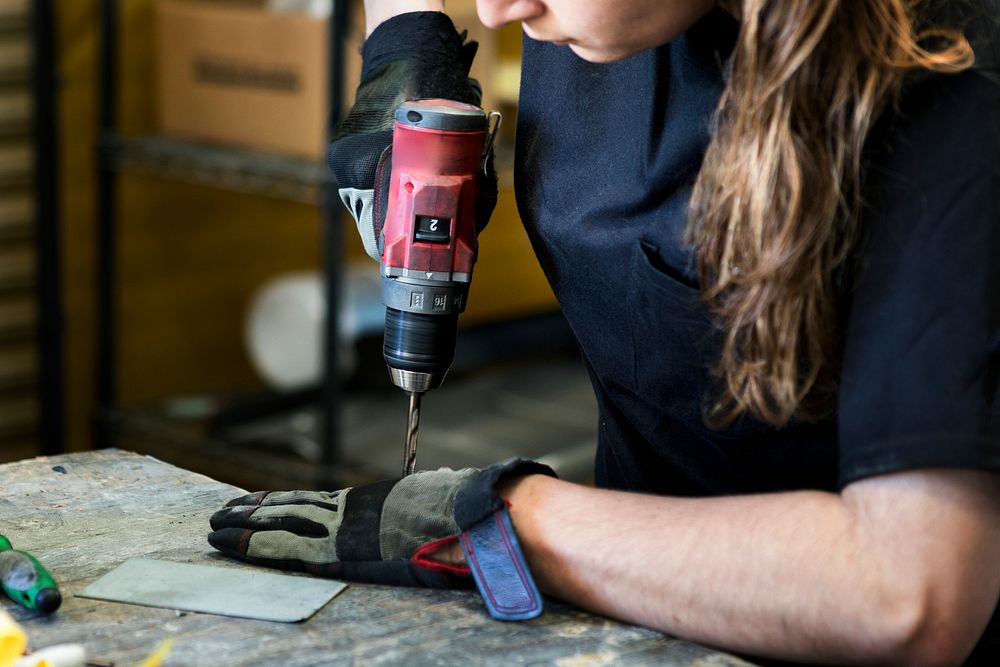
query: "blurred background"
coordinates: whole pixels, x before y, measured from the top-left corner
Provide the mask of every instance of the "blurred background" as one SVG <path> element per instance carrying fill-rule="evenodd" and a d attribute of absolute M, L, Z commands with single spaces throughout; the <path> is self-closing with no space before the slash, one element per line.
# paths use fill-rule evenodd
<path fill-rule="evenodd" d="M 256 488 L 320 487 L 399 475 L 407 398 L 390 383 L 381 356 L 382 305 L 378 301 L 378 265 L 365 256 L 350 218 L 342 212 L 322 157 L 330 122 L 351 103 L 360 68 L 363 16 L 360 0 L 0 0 L 0 462 L 111 445 L 145 453 L 241 486 Z M 510 178 L 521 41 L 519 26 L 489 32 L 478 23 L 473 0 L 448 0 L 449 15 L 481 45 L 473 74 L 483 84 L 485 109 L 501 109 L 505 119 L 496 151 L 502 191 L 492 222 L 483 234 L 467 311 L 462 317 L 455 364 L 443 387 L 424 398 L 418 467 L 485 465 L 514 454 L 544 458 L 571 479 L 588 479 L 596 437 L 596 416 L 586 372 L 517 217 Z"/>

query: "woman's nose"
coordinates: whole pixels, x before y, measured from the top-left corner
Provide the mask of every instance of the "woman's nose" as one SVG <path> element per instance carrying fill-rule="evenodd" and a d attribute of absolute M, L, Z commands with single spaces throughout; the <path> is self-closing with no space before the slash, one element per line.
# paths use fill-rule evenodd
<path fill-rule="evenodd" d="M 485 26 L 492 29 L 496 29 L 515 21 L 521 21 L 539 16 L 545 12 L 544 3 L 539 0 L 477 0 L 477 9 L 480 19 Z"/>

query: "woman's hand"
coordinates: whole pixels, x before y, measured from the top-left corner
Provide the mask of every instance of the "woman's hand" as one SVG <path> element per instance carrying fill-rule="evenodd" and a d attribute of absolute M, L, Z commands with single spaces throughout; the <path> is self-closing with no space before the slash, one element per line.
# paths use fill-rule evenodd
<path fill-rule="evenodd" d="M 334 176 L 341 200 L 356 222 L 365 250 L 377 262 L 382 253 L 382 232 L 386 216 L 391 168 L 394 114 L 397 107 L 407 100 L 439 98 L 476 105 L 481 102 L 481 88 L 468 74 L 478 46 L 475 42 L 465 42 L 448 17 L 441 13 L 426 12 L 395 16 L 383 22 L 366 43 L 362 51 L 363 68 L 353 107 L 334 132 L 327 153 L 327 162 Z M 477 230 L 481 231 L 490 218 L 497 201 L 497 180 L 492 160 L 487 160 L 479 179 L 479 200 L 477 204 Z"/>
<path fill-rule="evenodd" d="M 454 518 L 455 497 L 464 484 L 476 476 L 479 470 L 442 470 L 417 473 L 398 481 L 386 481 L 330 492 L 303 491 L 257 492 L 233 500 L 211 517 L 210 544 L 227 555 L 255 564 L 282 569 L 303 571 L 320 576 L 406 585 L 441 587 L 467 585 L 468 569 L 460 567 L 440 567 L 430 556 L 446 543 L 456 543 L 460 529 Z"/>
<path fill-rule="evenodd" d="M 209 543 L 224 554 L 254 564 L 288 570 L 304 571 L 318 576 L 401 585 L 440 587 L 469 586 L 471 573 L 466 564 L 466 553 L 472 553 L 468 536 L 491 522 L 495 513 L 505 509 L 504 501 L 494 490 L 503 476 L 537 473 L 552 475 L 549 468 L 529 461 L 514 459 L 482 469 L 423 471 L 398 480 L 391 480 L 330 492 L 307 491 L 257 492 L 234 499 L 212 515 Z"/>

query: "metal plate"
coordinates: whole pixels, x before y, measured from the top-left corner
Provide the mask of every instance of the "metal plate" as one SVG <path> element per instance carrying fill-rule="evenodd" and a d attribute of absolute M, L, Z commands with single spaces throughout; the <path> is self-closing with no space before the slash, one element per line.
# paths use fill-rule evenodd
<path fill-rule="evenodd" d="M 269 572 L 134 558 L 126 561 L 90 585 L 76 596 L 133 604 L 269 621 L 294 622 L 306 620 L 347 586 L 340 582 L 310 577 L 276 574 Z"/>

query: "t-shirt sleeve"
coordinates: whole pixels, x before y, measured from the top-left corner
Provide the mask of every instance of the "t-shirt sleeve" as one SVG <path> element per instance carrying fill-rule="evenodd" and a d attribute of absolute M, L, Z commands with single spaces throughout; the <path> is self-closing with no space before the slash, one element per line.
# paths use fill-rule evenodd
<path fill-rule="evenodd" d="M 862 477 L 916 468 L 939 467 L 975 468 L 1000 472 L 1000 140 L 1000 84 L 994 72 L 969 71 L 958 75 L 926 77 L 907 89 L 896 112 L 869 144 L 862 231 L 856 277 L 847 291 L 848 310 L 838 417 L 841 486 Z"/>

